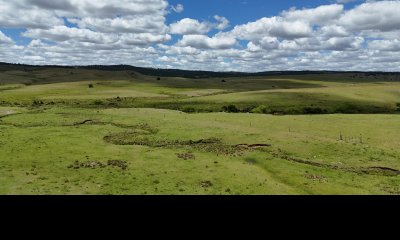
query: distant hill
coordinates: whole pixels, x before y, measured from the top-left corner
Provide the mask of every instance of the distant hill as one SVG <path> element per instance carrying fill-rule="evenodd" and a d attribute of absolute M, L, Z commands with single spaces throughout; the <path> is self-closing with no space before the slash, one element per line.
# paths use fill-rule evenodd
<path fill-rule="evenodd" d="M 202 71 L 171 69 L 146 68 L 127 65 L 100 65 L 78 66 L 72 66 L 46 65 L 40 66 L 20 64 L 13 64 L 0 62 L 0 71 L 32 71 L 44 69 L 54 68 L 77 69 L 109 71 L 133 71 L 144 75 L 166 77 L 200 78 L 223 77 L 257 76 L 266 76 L 289 75 L 299 75 L 322 74 L 335 74 L 339 73 L 356 74 L 365 74 L 366 76 L 385 75 L 400 75 L 400 72 L 376 72 L 344 71 L 270 71 L 253 73 L 241 72 L 224 72 Z"/>

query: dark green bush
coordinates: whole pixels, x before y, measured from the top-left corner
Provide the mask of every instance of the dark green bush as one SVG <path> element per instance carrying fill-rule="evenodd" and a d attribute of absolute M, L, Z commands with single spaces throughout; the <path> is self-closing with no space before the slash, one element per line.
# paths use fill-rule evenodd
<path fill-rule="evenodd" d="M 233 113 L 238 113 L 240 110 L 234 105 L 230 105 L 226 106 L 223 106 L 222 109 L 224 112 Z"/>
<path fill-rule="evenodd" d="M 323 109 L 319 107 L 307 107 L 303 108 L 303 113 L 306 114 L 323 114 L 327 113 L 327 110 L 325 109 Z"/>
<path fill-rule="evenodd" d="M 39 100 L 35 100 L 32 102 L 32 106 L 39 106 L 44 104 L 44 102 Z"/>
<path fill-rule="evenodd" d="M 187 106 L 189 107 L 184 107 L 182 110 L 182 112 L 188 113 L 192 113 L 196 112 L 196 109 L 193 107 Z"/>
<path fill-rule="evenodd" d="M 267 106 L 263 105 L 261 105 L 257 107 L 251 110 L 253 111 L 250 112 L 255 113 L 262 114 L 266 114 L 270 112 Z"/>
<path fill-rule="evenodd" d="M 104 105 L 105 103 L 103 101 L 99 100 L 95 100 L 93 103 L 95 104 L 93 105 Z"/>

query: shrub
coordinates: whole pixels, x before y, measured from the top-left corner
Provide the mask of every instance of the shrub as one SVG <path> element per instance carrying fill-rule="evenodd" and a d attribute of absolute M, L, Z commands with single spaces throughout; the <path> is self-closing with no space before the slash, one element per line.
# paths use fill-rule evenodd
<path fill-rule="evenodd" d="M 99 100 L 95 100 L 94 103 L 94 105 L 102 105 L 105 103 L 103 101 Z"/>
<path fill-rule="evenodd" d="M 253 112 L 251 111 L 256 107 L 254 106 L 246 106 L 242 108 L 241 108 L 240 112 L 247 113 Z"/>
<path fill-rule="evenodd" d="M 224 78 L 221 82 L 225 83 L 226 81 Z"/>
<path fill-rule="evenodd" d="M 222 108 L 224 112 L 233 113 L 238 113 L 239 111 L 239 109 L 234 105 L 230 105 L 226 106 L 222 106 L 224 107 Z"/>
<path fill-rule="evenodd" d="M 195 108 L 193 107 L 184 107 L 182 110 L 182 112 L 188 113 L 192 113 L 196 112 Z"/>
<path fill-rule="evenodd" d="M 88 87 L 90 88 L 94 88 L 94 85 L 93 84 L 89 84 Z"/>
<path fill-rule="evenodd" d="M 32 102 L 32 106 L 39 106 L 44 104 L 44 102 L 39 100 L 35 100 Z"/>
<path fill-rule="evenodd" d="M 157 81 L 160 81 L 162 79 L 159 77 L 157 77 Z"/>
<path fill-rule="evenodd" d="M 306 114 L 322 114 L 327 113 L 327 110 L 325 109 L 323 109 L 319 107 L 306 107 L 303 109 L 303 113 Z"/>
<path fill-rule="evenodd" d="M 261 105 L 255 108 L 251 111 L 252 113 L 265 114 L 269 113 L 269 111 L 268 107 L 264 105 Z"/>

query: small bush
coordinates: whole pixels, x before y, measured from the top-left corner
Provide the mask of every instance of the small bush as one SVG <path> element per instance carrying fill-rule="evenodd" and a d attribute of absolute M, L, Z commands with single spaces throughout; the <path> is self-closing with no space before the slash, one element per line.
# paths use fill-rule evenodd
<path fill-rule="evenodd" d="M 32 106 L 39 106 L 44 104 L 44 102 L 39 100 L 35 100 L 32 102 Z"/>
<path fill-rule="evenodd" d="M 400 103 L 397 103 L 396 106 L 396 108 L 397 106 L 396 111 L 400 111 Z"/>
<path fill-rule="evenodd" d="M 159 77 L 157 77 L 157 81 L 160 81 L 162 79 Z"/>
<path fill-rule="evenodd" d="M 250 106 L 245 106 L 240 109 L 240 112 L 245 113 L 251 113 L 252 111 L 255 107 L 254 105 L 248 105 Z"/>
<path fill-rule="evenodd" d="M 94 105 L 104 105 L 104 102 L 100 100 L 96 100 L 92 103 L 94 103 Z"/>
<path fill-rule="evenodd" d="M 269 113 L 269 111 L 268 107 L 264 105 L 261 105 L 255 108 L 251 111 L 252 113 L 265 114 Z"/>
<path fill-rule="evenodd" d="M 225 83 L 226 81 L 224 78 L 221 82 Z"/>
<path fill-rule="evenodd" d="M 306 107 L 303 109 L 303 113 L 306 114 L 323 114 L 327 113 L 327 110 L 325 109 L 323 109 L 319 107 Z"/>
<path fill-rule="evenodd" d="M 196 112 L 196 109 L 193 107 L 184 107 L 182 110 L 182 112 L 188 113 L 192 113 Z"/>
<path fill-rule="evenodd" d="M 229 105 L 227 106 L 223 106 L 223 108 L 222 108 L 224 112 L 233 113 L 238 113 L 240 110 L 234 105 Z"/>
<path fill-rule="evenodd" d="M 90 88 L 94 88 L 94 85 L 93 84 L 89 84 L 88 87 Z"/>

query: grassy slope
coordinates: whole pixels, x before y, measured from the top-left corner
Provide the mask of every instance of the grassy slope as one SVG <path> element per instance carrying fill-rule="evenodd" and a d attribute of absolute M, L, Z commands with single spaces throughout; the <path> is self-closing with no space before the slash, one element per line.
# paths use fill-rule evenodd
<path fill-rule="evenodd" d="M 234 104 L 242 111 L 248 112 L 263 105 L 266 113 L 279 112 L 289 114 L 308 113 L 305 108 L 318 108 L 323 113 L 392 113 L 397 112 L 400 94 L 399 89 L 400 83 L 392 81 L 385 82 L 379 79 L 357 79 L 346 76 L 326 75 L 320 76 L 320 81 L 316 75 L 264 77 L 192 79 L 174 78 L 162 78 L 159 82 L 155 77 L 145 76 L 130 71 L 112 72 L 74 69 L 70 70 L 61 69 L 57 70 L 50 69 L 30 72 L 18 72 L 12 71 L 0 73 L 9 76 L 9 78 L 0 77 L 0 82 L 7 82 L 3 79 L 13 80 L 13 83 L 0 85 L 0 103 L 4 106 L 17 105 L 30 106 L 34 100 L 41 100 L 46 104 L 53 102 L 66 105 L 78 105 L 86 107 L 93 105 L 100 107 L 146 107 L 179 110 L 190 109 L 197 112 L 219 112 L 225 106 Z M 30 77 L 31 85 L 18 84 L 20 76 Z M 94 88 L 89 89 L 88 84 L 94 84 Z M 94 105 L 95 100 L 104 100 Z M 121 98 L 118 102 L 114 101 L 117 97 Z"/>
<path fill-rule="evenodd" d="M 279 110 L 290 113 L 300 113 L 304 107 L 321 107 L 334 112 L 341 108 L 361 109 L 366 112 L 374 112 L 378 109 L 387 112 L 395 112 L 400 101 L 399 83 L 377 79 L 359 79 L 344 75 L 227 78 L 203 79 L 163 78 L 159 81 L 154 77 L 144 76 L 130 71 L 112 72 L 81 70 L 50 69 L 30 72 L 16 71 L 0 71 L 0 182 L 0 194 L 240 194 L 399 194 L 399 178 L 386 171 L 371 171 L 377 167 L 399 169 L 400 115 L 349 115 L 277 116 L 254 114 L 237 114 L 215 113 L 187 114 L 177 111 L 158 109 L 182 109 L 190 107 L 200 111 L 208 110 L 219 112 L 222 106 L 234 104 L 241 108 L 257 107 L 264 104 L 269 110 Z M 160 147 L 119 145 L 104 141 L 104 137 L 120 133 L 144 131 L 136 128 L 144 124 L 159 131 L 154 134 L 138 138 L 148 144 L 216 138 L 222 139 L 222 143 L 210 152 L 187 145 L 177 145 Z M 128 170 L 111 167 L 91 169 L 82 168 L 78 169 L 68 168 L 74 162 L 96 161 L 105 163 L 109 160 L 122 160 L 128 163 Z M 244 152 L 238 156 L 225 155 L 222 150 L 229 146 L 244 144 L 267 143 L 273 146 Z M 196 156 L 194 160 L 181 160 L 176 154 L 190 152 Z M 85 125 L 73 125 L 86 120 L 94 120 Z M 133 109 L 129 107 L 151 107 L 157 109 Z M 213 186 L 203 186 L 209 180 Z"/>
<path fill-rule="evenodd" d="M 206 194 L 356 194 L 378 194 L 399 193 L 399 177 L 365 174 L 355 171 L 369 167 L 387 167 L 400 169 L 399 157 L 400 127 L 399 115 L 375 115 L 274 116 L 251 114 L 228 114 L 220 113 L 191 115 L 167 110 L 145 109 L 80 110 L 69 108 L 51 108 L 53 109 L 31 111 L 2 118 L 0 124 L 1 143 L 0 154 L 0 193 L 5 194 L 59 194 Z M 121 146 L 106 142 L 102 139 L 109 134 L 130 131 L 133 126 L 144 123 L 159 129 L 155 139 L 184 140 L 196 140 L 214 137 L 222 139 L 223 143 L 230 145 L 264 143 L 272 144 L 272 147 L 245 152 L 242 156 L 231 156 L 207 152 L 187 147 L 175 147 Z M 125 171 L 115 168 L 93 169 L 69 169 L 68 166 L 76 161 L 89 161 L 125 160 L 129 166 Z M 273 153 L 283 153 L 292 157 L 343 167 L 343 169 L 333 169 L 288 161 Z M 196 160 L 185 160 L 177 158 L 176 153 L 185 153 L 190 151 L 196 156 Z M 103 123 L 72 126 L 73 124 L 88 119 Z M 211 181 L 214 186 L 207 188 L 200 186 L 203 181 Z M 339 141 L 340 131 L 344 137 L 344 141 Z M 363 143 L 359 139 L 360 133 L 363 137 Z"/>

